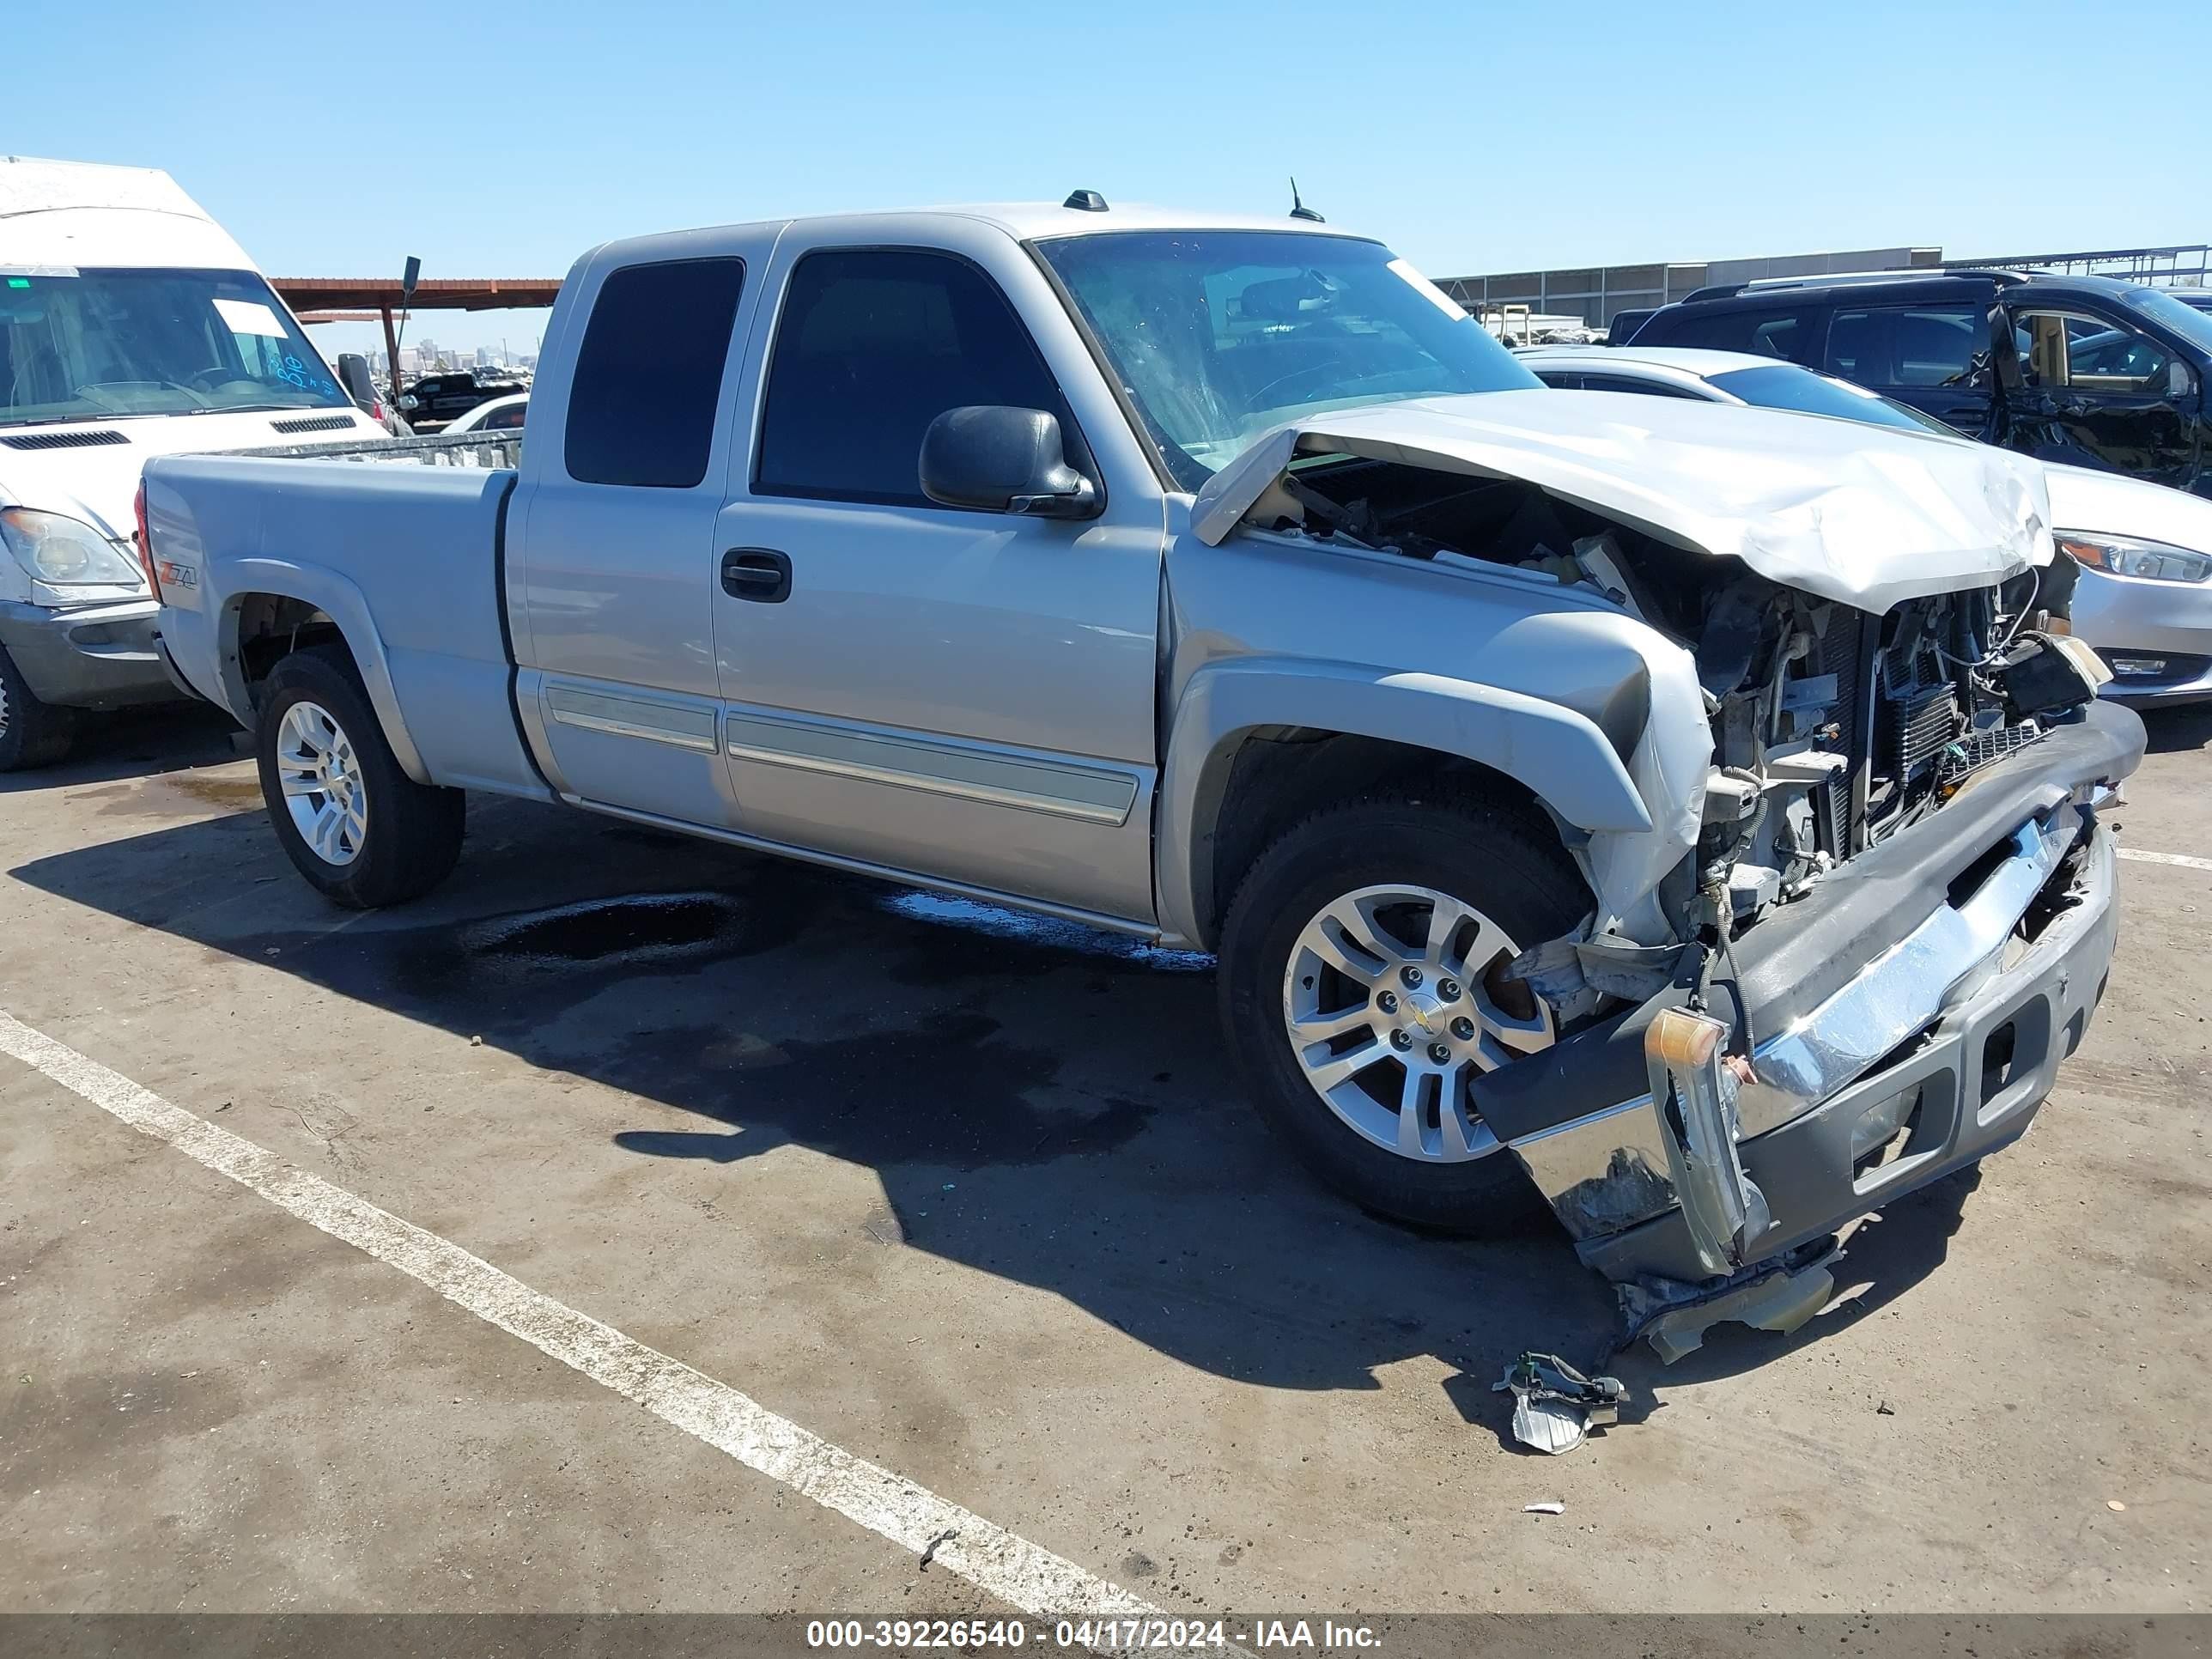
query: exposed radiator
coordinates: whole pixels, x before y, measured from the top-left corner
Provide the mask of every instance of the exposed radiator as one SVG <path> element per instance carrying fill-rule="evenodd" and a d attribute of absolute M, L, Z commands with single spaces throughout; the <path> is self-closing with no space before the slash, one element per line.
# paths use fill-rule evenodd
<path fill-rule="evenodd" d="M 2034 720 L 2027 720 L 2014 726 L 1990 727 L 1967 733 L 1945 747 L 1938 765 L 1939 782 L 1947 785 L 2027 747 L 2046 735 Z"/>
<path fill-rule="evenodd" d="M 1954 690 L 1948 683 L 1915 688 L 1886 700 L 1879 715 L 1882 741 L 1878 756 L 1878 770 L 1908 785 L 1929 773 L 1960 726 L 1960 714 Z"/>
<path fill-rule="evenodd" d="M 1863 700 L 1861 670 L 1865 630 L 1873 619 L 1847 606 L 1838 605 L 1831 613 L 1828 629 L 1820 637 L 1814 673 L 1836 675 L 1837 697 L 1830 715 L 1838 730 L 1835 737 L 1822 746 L 1842 754 L 1854 753 Z M 1847 853 L 1853 783 L 1850 770 L 1839 771 L 1813 794 L 1818 846 L 1840 860 Z"/>

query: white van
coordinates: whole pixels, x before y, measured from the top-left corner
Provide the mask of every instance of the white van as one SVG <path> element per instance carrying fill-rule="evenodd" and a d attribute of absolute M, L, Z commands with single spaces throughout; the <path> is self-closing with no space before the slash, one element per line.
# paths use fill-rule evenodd
<path fill-rule="evenodd" d="M 165 172 L 0 156 L 0 772 L 52 762 L 68 750 L 77 711 L 178 697 L 149 634 L 155 609 L 135 550 L 133 503 L 146 456 L 384 435 L 384 428 L 358 409 L 243 251 Z"/>

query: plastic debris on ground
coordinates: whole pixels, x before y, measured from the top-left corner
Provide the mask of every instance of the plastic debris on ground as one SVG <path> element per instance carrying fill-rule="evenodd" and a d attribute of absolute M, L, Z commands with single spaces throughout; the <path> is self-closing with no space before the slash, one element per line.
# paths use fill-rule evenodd
<path fill-rule="evenodd" d="M 1589 1377 L 1555 1355 L 1525 1352 L 1510 1366 L 1492 1392 L 1511 1392 L 1516 1397 L 1511 1429 L 1516 1440 L 1548 1455 L 1559 1455 L 1582 1444 L 1592 1427 L 1608 1427 L 1617 1421 L 1618 1408 L 1629 1397 L 1624 1385 L 1613 1376 Z"/>
<path fill-rule="evenodd" d="M 1542 1502 L 1524 1505 L 1522 1512 L 1526 1514 L 1557 1516 L 1565 1514 L 1565 1504 L 1559 1502 Z"/>
<path fill-rule="evenodd" d="M 1843 1254 L 1830 1239 L 1771 1264 L 1764 1264 L 1715 1291 L 1677 1281 L 1651 1277 L 1615 1285 L 1630 1341 L 1644 1338 L 1667 1365 L 1700 1347 L 1711 1326 L 1733 1322 L 1780 1334 L 1792 1334 L 1816 1315 L 1854 1299 L 1869 1286 L 1857 1285 L 1838 1296 L 1832 1270 Z"/>

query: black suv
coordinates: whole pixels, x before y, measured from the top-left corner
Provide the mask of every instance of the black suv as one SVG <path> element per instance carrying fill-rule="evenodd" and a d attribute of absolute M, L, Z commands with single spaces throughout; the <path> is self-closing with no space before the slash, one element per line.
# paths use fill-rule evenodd
<path fill-rule="evenodd" d="M 1829 373 L 1918 408 L 1971 435 L 2046 459 L 2124 473 L 2212 496 L 2212 445 L 2208 445 L 2207 382 L 2212 379 L 2212 316 L 2160 290 L 2094 276 L 2030 276 L 2003 271 L 1950 271 L 1861 277 L 1821 277 L 1705 289 L 1652 313 L 1632 335 L 1636 345 L 1717 349 L 1768 355 Z"/>
<path fill-rule="evenodd" d="M 480 404 L 494 398 L 526 392 L 527 388 L 521 382 L 499 377 L 480 378 L 466 371 L 432 374 L 406 383 L 397 406 L 411 429 L 417 434 L 433 434 Z"/>

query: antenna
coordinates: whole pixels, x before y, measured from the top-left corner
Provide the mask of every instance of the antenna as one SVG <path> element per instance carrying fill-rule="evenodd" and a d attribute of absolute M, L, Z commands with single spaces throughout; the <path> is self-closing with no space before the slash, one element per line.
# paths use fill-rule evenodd
<path fill-rule="evenodd" d="M 1289 216 L 1294 219 L 1317 223 L 1326 222 L 1322 214 L 1304 205 L 1293 175 L 1290 180 L 1293 196 L 1293 205 Z"/>

